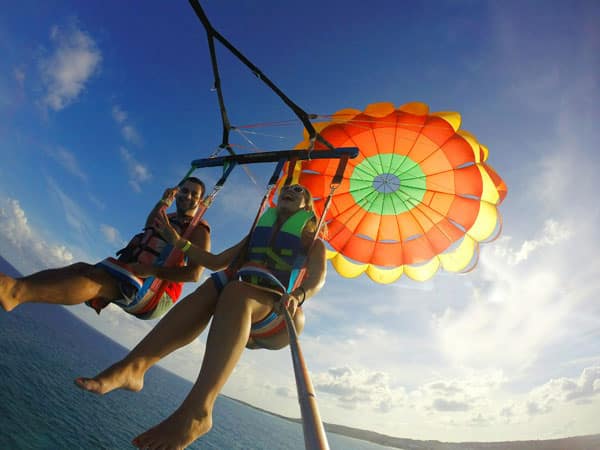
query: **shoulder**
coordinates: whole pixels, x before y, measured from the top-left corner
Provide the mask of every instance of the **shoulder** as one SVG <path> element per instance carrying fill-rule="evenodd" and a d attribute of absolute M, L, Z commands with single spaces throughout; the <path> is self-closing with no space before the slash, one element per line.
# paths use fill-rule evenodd
<path fill-rule="evenodd" d="M 197 227 L 201 227 L 205 229 L 207 233 L 210 233 L 211 231 L 209 224 L 204 220 L 202 219 L 198 222 Z"/>
<path fill-rule="evenodd" d="M 311 241 L 309 241 L 307 245 L 307 249 L 311 258 L 326 258 L 326 247 L 324 243 L 321 239 L 317 239 L 313 241 L 311 235 Z"/>
<path fill-rule="evenodd" d="M 325 254 L 326 252 L 326 247 L 324 242 L 320 239 L 316 239 L 313 244 L 312 247 L 311 252 L 317 252 Z"/>
<path fill-rule="evenodd" d="M 202 248 L 205 250 L 209 250 L 211 245 L 210 230 L 209 226 L 203 221 L 199 222 L 190 235 L 189 239 L 197 246 Z"/>

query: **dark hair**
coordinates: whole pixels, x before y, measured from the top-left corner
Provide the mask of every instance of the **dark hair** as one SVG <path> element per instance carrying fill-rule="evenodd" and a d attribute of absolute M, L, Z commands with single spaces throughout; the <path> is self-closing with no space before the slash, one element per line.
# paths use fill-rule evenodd
<path fill-rule="evenodd" d="M 206 188 L 204 182 L 199 179 L 199 178 L 192 176 L 190 176 L 182 181 L 178 186 L 181 187 L 185 182 L 189 181 L 196 184 L 200 185 L 202 189 L 202 198 L 206 192 Z"/>

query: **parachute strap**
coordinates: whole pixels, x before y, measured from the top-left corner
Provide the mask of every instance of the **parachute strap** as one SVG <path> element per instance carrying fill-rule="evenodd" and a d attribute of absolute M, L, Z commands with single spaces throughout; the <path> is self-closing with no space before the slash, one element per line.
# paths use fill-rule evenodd
<path fill-rule="evenodd" d="M 342 155 L 339 159 L 337 170 L 330 184 L 330 191 L 326 199 L 322 213 L 318 220 L 316 228 L 306 257 L 303 261 L 299 261 L 297 267 L 294 267 L 290 276 L 287 292 L 290 293 L 300 285 L 306 272 L 306 265 L 310 251 L 317 239 L 322 228 L 335 191 L 341 183 L 348 160 L 351 155 Z M 314 152 L 317 155 L 322 152 Z"/>
<path fill-rule="evenodd" d="M 294 157 L 290 158 L 288 166 L 288 173 L 285 181 L 283 186 L 287 186 L 291 184 L 294 172 L 294 170 L 298 161 L 298 158 L 294 156 Z"/>
<path fill-rule="evenodd" d="M 218 65 L 214 45 L 214 40 L 217 40 L 226 48 L 254 74 L 258 78 L 262 81 L 290 108 L 302 123 L 307 131 L 311 141 L 317 140 L 330 149 L 334 149 L 334 147 L 316 131 L 310 119 L 318 116 L 308 114 L 282 91 L 255 65 L 247 58 L 212 26 L 198 0 L 188 0 L 206 31 L 213 69 L 215 90 L 217 90 L 223 125 L 223 136 L 222 147 L 229 148 L 229 144 L 228 140 L 231 127 L 227 115 L 224 102 L 218 69 Z"/>

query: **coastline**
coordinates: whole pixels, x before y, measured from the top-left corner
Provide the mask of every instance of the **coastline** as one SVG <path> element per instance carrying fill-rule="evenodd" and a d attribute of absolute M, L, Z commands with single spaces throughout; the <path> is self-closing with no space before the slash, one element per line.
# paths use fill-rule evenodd
<path fill-rule="evenodd" d="M 384 446 L 407 450 L 589 450 L 600 449 L 600 434 L 577 436 L 553 439 L 538 440 L 484 442 L 445 442 L 434 440 L 418 440 L 391 436 L 372 431 L 354 428 L 325 422 L 324 425 L 327 432 Z M 301 423 L 301 418 L 292 418 L 275 413 L 234 398 L 226 396 L 230 400 L 270 415 L 295 423 Z"/>

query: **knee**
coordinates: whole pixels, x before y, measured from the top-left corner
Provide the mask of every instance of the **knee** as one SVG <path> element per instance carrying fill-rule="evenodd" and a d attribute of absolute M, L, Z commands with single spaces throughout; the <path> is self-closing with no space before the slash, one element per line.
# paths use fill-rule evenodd
<path fill-rule="evenodd" d="M 299 334 L 303 331 L 305 323 L 305 316 L 303 311 L 302 308 L 298 308 L 293 318 L 293 320 L 297 334 Z"/>
<path fill-rule="evenodd" d="M 70 269 L 77 272 L 81 274 L 86 274 L 94 270 L 95 269 L 97 270 L 96 266 L 91 265 L 87 263 L 81 262 L 77 262 L 69 266 Z"/>

